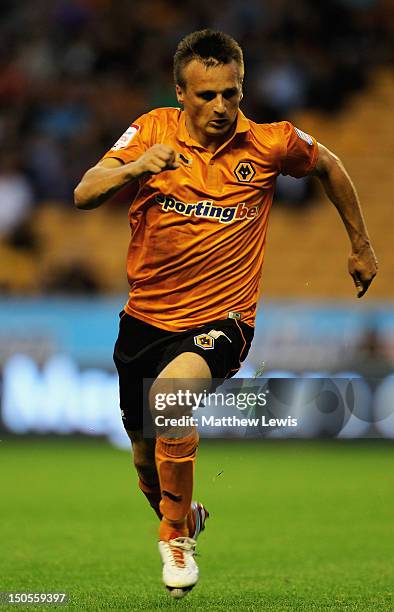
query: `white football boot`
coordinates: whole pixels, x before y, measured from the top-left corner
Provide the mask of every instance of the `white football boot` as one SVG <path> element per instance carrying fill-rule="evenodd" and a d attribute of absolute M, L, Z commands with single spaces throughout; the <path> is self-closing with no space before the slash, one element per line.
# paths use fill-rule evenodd
<path fill-rule="evenodd" d="M 180 536 L 168 541 L 159 541 L 159 550 L 163 563 L 163 571 L 162 575 L 163 581 L 170 594 L 175 598 L 179 598 L 183 597 L 194 587 L 198 580 L 199 574 L 198 567 L 194 559 L 196 541 L 190 537 Z"/>

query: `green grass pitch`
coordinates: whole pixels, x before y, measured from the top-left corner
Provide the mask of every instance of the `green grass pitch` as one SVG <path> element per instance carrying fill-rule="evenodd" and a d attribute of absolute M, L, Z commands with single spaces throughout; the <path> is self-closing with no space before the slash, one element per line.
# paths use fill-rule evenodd
<path fill-rule="evenodd" d="M 0 591 L 67 591 L 71 602 L 61 609 L 92 610 L 202 610 L 281 611 L 394 610 L 394 467 L 392 443 L 379 441 L 201 442 L 197 466 L 195 497 L 206 504 L 211 513 L 206 532 L 201 536 L 198 547 L 201 578 L 196 588 L 184 600 L 172 600 L 161 584 L 161 566 L 156 543 L 157 524 L 155 516 L 138 490 L 128 454 L 96 439 L 21 439 L 4 437 L 0 444 L 1 481 L 0 502 L 1 537 L 0 572 Z M 53 610 L 55 606 L 30 606 L 29 610 Z M 25 606 L 0 606 L 0 610 L 25 609 Z"/>

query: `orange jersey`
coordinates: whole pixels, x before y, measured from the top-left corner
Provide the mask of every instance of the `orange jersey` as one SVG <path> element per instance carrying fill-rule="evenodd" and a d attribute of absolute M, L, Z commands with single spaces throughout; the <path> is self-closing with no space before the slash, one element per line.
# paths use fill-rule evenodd
<path fill-rule="evenodd" d="M 135 121 L 104 157 L 113 157 L 127 163 L 135 160 L 153 145 L 159 143 L 168 145 L 180 154 L 178 169 L 166 171 L 139 179 L 129 213 L 131 232 L 127 269 L 130 291 L 126 312 L 148 323 L 169 331 L 183 331 L 213 321 L 234 317 L 253 327 L 269 213 L 274 193 L 276 175 L 280 173 L 300 177 L 310 172 L 317 161 L 318 151 L 316 141 L 287 122 L 258 124 L 248 119 L 239 111 L 236 129 L 232 137 L 212 153 L 191 138 L 186 128 L 184 112 L 176 108 L 160 108 L 147 113 Z"/>

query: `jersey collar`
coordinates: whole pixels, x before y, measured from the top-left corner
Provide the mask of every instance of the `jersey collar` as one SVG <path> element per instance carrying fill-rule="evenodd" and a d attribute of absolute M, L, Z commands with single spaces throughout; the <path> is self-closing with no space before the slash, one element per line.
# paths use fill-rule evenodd
<path fill-rule="evenodd" d="M 186 127 L 185 118 L 185 113 L 181 112 L 176 135 L 178 140 L 189 146 L 198 147 L 202 149 L 206 149 L 204 147 L 190 136 Z M 250 126 L 249 121 L 242 112 L 241 110 L 238 110 L 237 121 L 236 129 L 230 139 L 219 148 L 221 149 L 223 145 L 231 141 L 237 134 L 249 132 Z"/>

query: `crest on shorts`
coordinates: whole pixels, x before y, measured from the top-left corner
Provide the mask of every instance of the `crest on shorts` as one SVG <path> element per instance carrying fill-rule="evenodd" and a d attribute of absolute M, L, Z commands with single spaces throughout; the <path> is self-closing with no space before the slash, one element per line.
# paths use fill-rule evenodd
<path fill-rule="evenodd" d="M 194 336 L 194 341 L 195 345 L 205 350 L 209 350 L 214 348 L 214 338 L 206 333 L 203 333 L 196 336 Z"/>
<path fill-rule="evenodd" d="M 255 169 L 252 163 L 248 161 L 241 160 L 237 165 L 234 171 L 236 177 L 239 182 L 251 182 L 254 177 L 256 173 Z"/>

